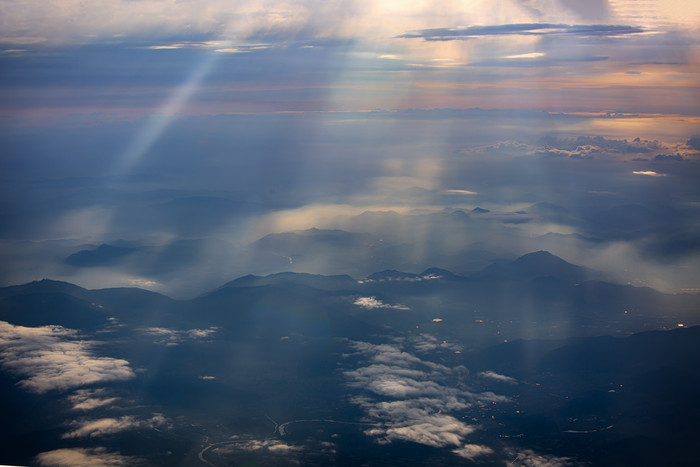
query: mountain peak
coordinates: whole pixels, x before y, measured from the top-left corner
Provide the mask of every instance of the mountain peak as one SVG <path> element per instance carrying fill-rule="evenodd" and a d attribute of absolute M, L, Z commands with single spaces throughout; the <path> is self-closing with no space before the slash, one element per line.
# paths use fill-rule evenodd
<path fill-rule="evenodd" d="M 510 263 L 505 263 L 493 264 L 476 275 L 480 277 L 497 277 L 510 280 L 518 280 L 533 279 L 539 277 L 553 277 L 559 279 L 577 281 L 585 280 L 593 274 L 585 268 L 569 263 L 561 258 L 547 251 L 542 250 L 523 255 Z"/>
<path fill-rule="evenodd" d="M 471 212 L 476 214 L 480 214 L 489 213 L 490 211 L 490 210 L 479 207 L 475 207 Z"/>
<path fill-rule="evenodd" d="M 559 257 L 545 250 L 539 250 L 539 251 L 528 253 L 517 258 L 513 263 L 514 264 L 543 265 L 545 264 L 554 265 L 572 265 Z"/>

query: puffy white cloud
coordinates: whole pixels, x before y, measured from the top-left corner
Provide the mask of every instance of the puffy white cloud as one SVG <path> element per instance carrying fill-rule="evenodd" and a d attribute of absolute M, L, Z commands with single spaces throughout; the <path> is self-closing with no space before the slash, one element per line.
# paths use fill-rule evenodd
<path fill-rule="evenodd" d="M 409 441 L 435 447 L 443 447 L 451 445 L 459 445 L 464 437 L 472 432 L 477 428 L 465 424 L 452 416 L 439 414 L 435 414 L 424 417 L 419 421 L 409 421 L 405 425 L 391 426 L 383 430 L 384 439 L 388 441 L 394 440 Z"/>
<path fill-rule="evenodd" d="M 39 453 L 34 459 L 37 465 L 44 467 L 114 467 L 143 465 L 142 460 L 132 457 L 124 456 L 119 453 L 111 452 L 103 448 L 68 448 Z"/>
<path fill-rule="evenodd" d="M 455 446 L 455 454 L 468 458 L 490 452 L 488 447 L 481 447 L 481 452 L 473 445 L 464 445 L 463 440 L 478 427 L 462 422 L 455 413 L 472 407 L 471 399 L 493 402 L 509 402 L 507 397 L 489 393 L 472 393 L 460 381 L 469 373 L 463 366 L 452 368 L 420 358 L 408 352 L 411 347 L 425 351 L 441 349 L 440 343 L 431 335 L 422 335 L 411 339 L 398 339 L 392 344 L 373 344 L 366 342 L 350 342 L 356 354 L 367 358 L 363 366 L 343 372 L 349 388 L 363 390 L 362 394 L 352 397 L 351 401 L 363 409 L 369 419 L 378 423 L 365 431 L 367 435 L 376 437 L 379 443 L 390 443 L 394 441 L 408 441 L 435 447 Z"/>
<path fill-rule="evenodd" d="M 0 365 L 23 378 L 18 384 L 29 391 L 42 393 L 53 390 L 62 390 L 90 384 L 127 380 L 136 376 L 126 360 L 97 356 L 93 350 L 97 343 L 92 341 L 79 340 L 80 337 L 76 331 L 57 326 L 27 327 L 14 325 L 0 320 Z"/>

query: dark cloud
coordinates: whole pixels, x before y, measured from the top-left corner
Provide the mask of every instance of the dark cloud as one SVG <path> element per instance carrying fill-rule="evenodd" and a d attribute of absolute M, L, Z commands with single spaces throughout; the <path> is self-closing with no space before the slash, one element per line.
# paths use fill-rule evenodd
<path fill-rule="evenodd" d="M 510 24 L 486 26 L 472 26 L 464 28 L 436 28 L 419 30 L 405 33 L 396 37 L 403 38 L 422 38 L 429 41 L 439 41 L 462 40 L 485 36 L 520 35 L 540 36 L 549 35 L 568 35 L 586 37 L 615 37 L 645 32 L 643 28 L 623 25 L 576 25 L 541 23 L 520 23 L 516 24 Z"/>
<path fill-rule="evenodd" d="M 700 136 L 694 136 L 687 140 L 686 144 L 697 151 L 700 151 Z"/>
<path fill-rule="evenodd" d="M 659 155 L 654 156 L 653 161 L 658 162 L 680 162 L 684 161 L 684 158 L 680 155 L 667 155 L 659 154 Z"/>

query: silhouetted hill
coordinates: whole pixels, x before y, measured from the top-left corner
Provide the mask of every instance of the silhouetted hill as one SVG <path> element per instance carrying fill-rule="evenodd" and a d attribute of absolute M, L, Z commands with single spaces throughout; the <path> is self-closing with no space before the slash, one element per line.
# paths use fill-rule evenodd
<path fill-rule="evenodd" d="M 40 293 L 62 293 L 79 297 L 83 296 L 88 290 L 78 286 L 67 282 L 51 280 L 52 279 L 44 279 L 20 285 L 4 287 L 0 287 L 0 297 L 6 297 L 14 295 Z"/>
<path fill-rule="evenodd" d="M 326 230 L 313 228 L 307 230 L 274 234 L 270 234 L 252 243 L 251 247 L 271 250 L 291 254 L 304 249 L 316 247 L 344 247 L 362 245 L 368 245 L 376 241 L 375 236 L 369 234 L 349 232 L 341 230 Z"/>
<path fill-rule="evenodd" d="M 513 262 L 501 264 L 493 264 L 482 271 L 472 276 L 481 280 L 488 279 L 493 280 L 497 279 L 504 280 L 528 280 L 540 277 L 552 277 L 563 280 L 572 281 L 583 281 L 594 277 L 594 272 L 580 266 L 573 265 L 554 255 L 546 251 L 538 251 L 521 256 Z"/>
<path fill-rule="evenodd" d="M 299 284 L 320 289 L 335 290 L 354 287 L 358 282 L 348 275 L 337 275 L 329 276 L 314 274 L 286 272 L 263 276 L 247 275 L 224 284 L 221 288 L 232 287 L 251 287 L 269 285 L 284 282 Z"/>
<path fill-rule="evenodd" d="M 471 212 L 477 214 L 482 214 L 491 212 L 490 210 L 479 207 L 475 207 Z"/>
<path fill-rule="evenodd" d="M 111 246 L 107 244 L 103 244 L 96 248 L 91 250 L 82 250 L 69 256 L 65 259 L 65 263 L 69 264 L 73 266 L 84 267 L 103 266 L 115 264 L 125 257 L 139 250 L 138 248 Z"/>

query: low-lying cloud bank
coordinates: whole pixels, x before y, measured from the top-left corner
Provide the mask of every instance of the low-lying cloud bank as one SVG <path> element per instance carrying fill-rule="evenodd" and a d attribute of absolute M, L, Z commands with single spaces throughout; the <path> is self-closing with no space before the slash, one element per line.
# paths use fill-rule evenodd
<path fill-rule="evenodd" d="M 508 403 L 510 398 L 489 392 L 477 394 L 469 390 L 465 383 L 469 372 L 463 365 L 452 368 L 417 357 L 408 350 L 425 352 L 427 348 L 438 349 L 435 339 L 420 336 L 412 340 L 380 344 L 357 341 L 349 343 L 357 356 L 362 358 L 360 367 L 344 372 L 348 387 L 362 391 L 351 398 L 353 402 L 364 410 L 368 420 L 377 423 L 364 432 L 382 444 L 398 441 L 408 441 L 437 448 L 451 447 L 456 455 L 469 459 L 493 453 L 492 448 L 464 442 L 469 435 L 480 428 L 476 425 L 464 423 L 457 413 L 472 406 L 472 401 L 478 400 L 496 403 Z"/>

